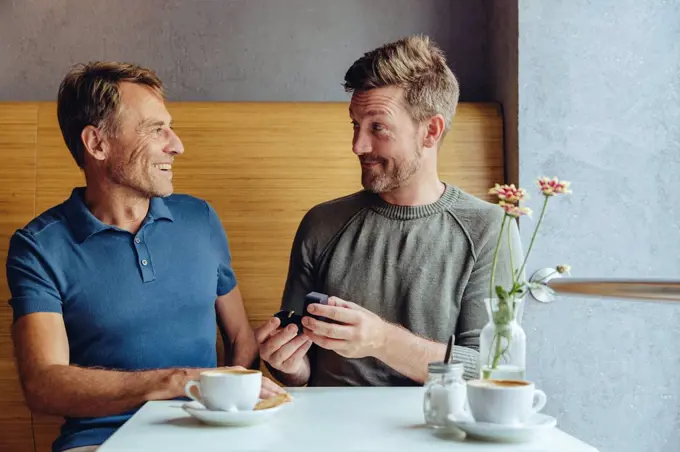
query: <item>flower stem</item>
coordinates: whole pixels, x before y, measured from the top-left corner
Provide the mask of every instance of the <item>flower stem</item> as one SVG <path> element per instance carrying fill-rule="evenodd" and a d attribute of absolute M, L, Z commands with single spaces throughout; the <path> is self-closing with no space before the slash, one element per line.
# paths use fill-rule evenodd
<path fill-rule="evenodd" d="M 545 198 L 542 208 L 540 216 L 533 234 L 526 254 L 522 265 L 518 273 L 518 277 L 522 274 L 526 265 L 529 256 L 533 247 L 537 234 L 546 211 L 547 206 L 549 198 L 549 196 L 544 196 Z"/>
<path fill-rule="evenodd" d="M 496 354 L 493 361 L 492 369 L 496 369 L 498 367 L 498 363 L 501 359 L 508 351 L 510 347 L 510 343 L 512 342 L 512 334 L 508 334 L 509 331 L 503 331 L 496 336 Z M 504 337 L 508 344 L 501 350 L 501 342 Z"/>
<path fill-rule="evenodd" d="M 496 369 L 501 356 L 500 347 L 501 349 L 501 335 L 500 333 L 496 333 L 495 344 L 495 349 L 494 358 L 492 362 L 491 368 Z"/>
<path fill-rule="evenodd" d="M 516 282 L 516 281 L 514 269 L 514 263 L 512 247 L 512 241 L 511 236 L 512 228 L 511 223 L 507 229 L 508 241 L 510 266 L 510 270 L 513 287 L 513 290 Z"/>
<path fill-rule="evenodd" d="M 502 221 L 501 228 L 500 232 L 498 236 L 498 240 L 495 248 L 492 267 L 490 286 L 490 299 L 493 299 L 495 271 L 496 267 L 498 253 L 505 225 L 508 216 L 509 215 L 505 214 Z"/>
<path fill-rule="evenodd" d="M 512 335 L 509 329 L 509 325 L 497 326 L 503 329 L 495 334 L 495 348 L 494 357 L 491 365 L 491 369 L 496 369 L 498 366 L 501 359 L 509 350 L 512 339 Z M 507 343 L 502 349 L 502 340 L 504 337 Z"/>
<path fill-rule="evenodd" d="M 552 273 L 551 273 L 536 281 L 533 282 L 537 283 L 541 283 L 547 279 L 547 278 L 557 274 L 559 273 L 555 270 L 553 270 Z"/>

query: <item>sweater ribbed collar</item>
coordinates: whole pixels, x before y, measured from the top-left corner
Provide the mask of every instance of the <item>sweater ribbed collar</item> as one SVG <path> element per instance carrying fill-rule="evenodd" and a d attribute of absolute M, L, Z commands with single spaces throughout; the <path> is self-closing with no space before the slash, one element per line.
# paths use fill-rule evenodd
<path fill-rule="evenodd" d="M 392 219 L 401 220 L 411 220 L 426 217 L 430 215 L 442 212 L 452 206 L 458 198 L 459 194 L 459 190 L 455 187 L 445 183 L 445 190 L 441 197 L 433 203 L 415 206 L 404 206 L 392 204 L 385 201 L 377 194 L 371 194 L 373 202 L 372 205 L 373 210 L 382 215 Z"/>

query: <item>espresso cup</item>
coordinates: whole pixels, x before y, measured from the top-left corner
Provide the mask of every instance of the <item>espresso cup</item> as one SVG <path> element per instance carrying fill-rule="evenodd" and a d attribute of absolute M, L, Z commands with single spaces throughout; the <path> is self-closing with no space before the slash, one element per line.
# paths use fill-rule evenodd
<path fill-rule="evenodd" d="M 215 369 L 201 372 L 199 380 L 190 380 L 185 386 L 185 392 L 188 397 L 204 405 L 207 409 L 215 411 L 249 411 L 253 409 L 259 400 L 262 381 L 262 374 L 259 370 L 239 369 Z M 195 386 L 198 391 L 198 397 L 192 391 Z"/>
<path fill-rule="evenodd" d="M 548 399 L 543 391 L 536 389 L 534 383 L 521 380 L 472 380 L 467 382 L 467 407 L 476 422 L 483 422 L 508 425 L 519 425 L 524 423 L 534 414 L 542 410 Z"/>

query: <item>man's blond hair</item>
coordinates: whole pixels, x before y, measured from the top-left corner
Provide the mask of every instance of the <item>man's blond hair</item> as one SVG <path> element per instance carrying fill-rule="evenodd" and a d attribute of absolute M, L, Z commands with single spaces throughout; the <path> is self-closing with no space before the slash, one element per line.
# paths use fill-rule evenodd
<path fill-rule="evenodd" d="M 449 131 L 459 98 L 459 83 L 447 64 L 443 51 L 426 36 L 417 35 L 404 38 L 384 45 L 365 54 L 353 63 L 346 73 L 344 87 L 347 92 L 359 92 L 387 86 L 397 86 L 404 89 L 406 106 L 414 121 L 420 122 L 440 113 L 445 119 L 445 132 Z"/>
<path fill-rule="evenodd" d="M 133 64 L 113 62 L 102 62 L 98 61 L 73 66 L 60 84 L 57 105 L 57 116 L 64 141 L 79 167 L 84 168 L 84 147 L 81 137 L 82 130 L 89 125 L 101 128 L 104 133 L 115 136 L 117 127 L 117 116 L 121 107 L 120 94 L 120 82 L 130 82 L 147 86 L 156 92 L 159 96 L 164 97 L 163 83 L 153 71 Z"/>

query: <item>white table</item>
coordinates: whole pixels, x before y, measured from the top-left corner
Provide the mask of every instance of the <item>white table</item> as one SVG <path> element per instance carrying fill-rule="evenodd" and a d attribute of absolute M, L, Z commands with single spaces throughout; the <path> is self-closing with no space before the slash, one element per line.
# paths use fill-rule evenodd
<path fill-rule="evenodd" d="M 296 399 L 262 424 L 245 427 L 220 427 L 201 424 L 182 409 L 180 401 L 160 401 L 147 403 L 107 441 L 99 448 L 98 452 L 164 451 L 168 452 L 285 451 L 295 452 L 318 451 L 447 451 L 466 452 L 470 451 L 501 452 L 598 452 L 594 448 L 556 428 L 552 429 L 531 443 L 515 444 L 488 443 L 466 439 L 461 431 L 444 433 L 425 427 L 422 411 L 423 388 L 294 388 L 288 389 Z"/>

